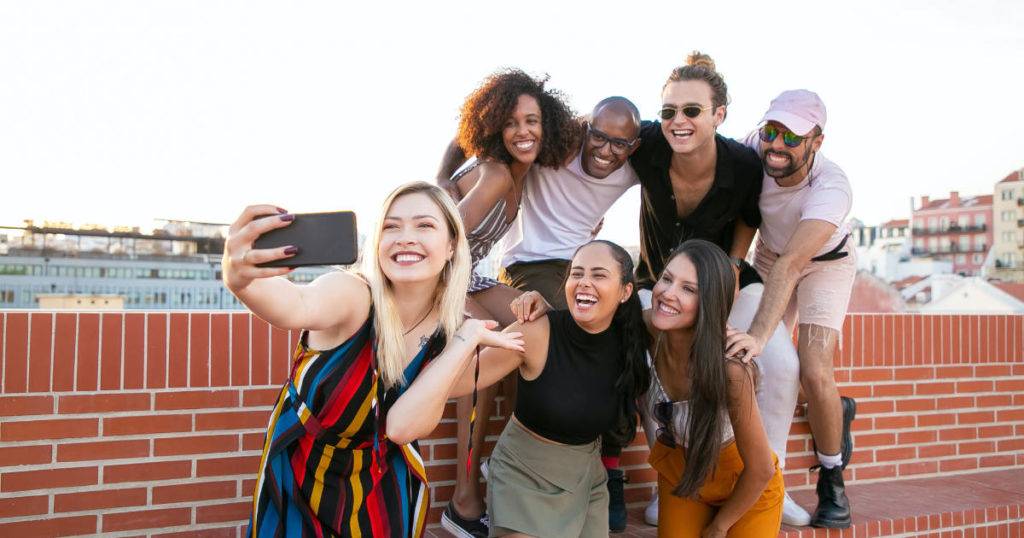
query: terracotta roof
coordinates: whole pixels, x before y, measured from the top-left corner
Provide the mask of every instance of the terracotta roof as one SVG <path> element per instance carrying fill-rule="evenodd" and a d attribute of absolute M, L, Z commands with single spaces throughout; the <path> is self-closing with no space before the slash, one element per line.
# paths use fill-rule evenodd
<path fill-rule="evenodd" d="M 907 287 L 927 278 L 927 276 L 910 276 L 903 279 L 895 281 L 890 284 L 897 290 L 901 290 Z"/>
<path fill-rule="evenodd" d="M 993 195 L 982 195 L 971 197 L 960 197 L 960 204 L 956 207 L 988 206 L 992 205 L 993 199 Z M 928 204 L 914 211 L 951 208 L 949 199 L 938 199 L 934 200 L 930 200 Z"/>
<path fill-rule="evenodd" d="M 994 286 L 1007 293 L 1019 300 L 1024 302 L 1024 283 L 991 282 L 990 283 Z"/>
<path fill-rule="evenodd" d="M 905 227 L 909 226 L 909 219 L 893 219 L 882 224 L 881 226 L 884 228 L 896 228 Z"/>
<path fill-rule="evenodd" d="M 1024 169 L 1020 169 L 1013 172 L 997 183 L 1002 183 L 1020 181 L 1024 178 Z"/>

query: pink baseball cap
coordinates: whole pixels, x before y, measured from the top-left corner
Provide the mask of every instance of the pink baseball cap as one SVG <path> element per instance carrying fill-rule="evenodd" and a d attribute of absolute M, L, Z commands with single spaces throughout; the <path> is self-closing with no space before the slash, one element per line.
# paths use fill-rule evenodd
<path fill-rule="evenodd" d="M 810 132 L 816 124 L 823 130 L 826 122 L 826 111 L 823 103 L 817 94 L 808 90 L 799 89 L 783 91 L 779 96 L 772 100 L 768 110 L 762 119 L 762 123 L 772 120 L 782 124 L 796 135 L 803 136 Z"/>

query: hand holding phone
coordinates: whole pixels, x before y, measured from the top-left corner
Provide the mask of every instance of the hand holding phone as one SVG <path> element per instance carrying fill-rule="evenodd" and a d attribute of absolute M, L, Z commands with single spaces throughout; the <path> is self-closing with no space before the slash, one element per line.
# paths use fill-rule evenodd
<path fill-rule="evenodd" d="M 298 252 L 292 256 L 255 264 L 261 268 L 333 265 L 350 265 L 356 261 L 358 253 L 357 232 L 355 214 L 350 211 L 296 214 L 289 225 L 268 231 L 259 236 L 252 245 L 253 249 L 275 249 L 283 247 L 296 247 Z"/>

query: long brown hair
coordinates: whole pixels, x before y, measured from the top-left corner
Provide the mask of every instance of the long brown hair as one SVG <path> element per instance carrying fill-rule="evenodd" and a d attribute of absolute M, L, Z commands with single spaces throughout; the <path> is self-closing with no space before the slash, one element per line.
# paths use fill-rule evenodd
<path fill-rule="evenodd" d="M 731 310 L 735 281 L 734 274 L 727 257 L 720 247 L 706 240 L 692 239 L 684 242 L 670 253 L 665 263 L 666 267 L 676 256 L 685 255 L 694 265 L 697 273 L 698 309 L 693 329 L 694 337 L 689 356 L 690 393 L 684 452 L 686 466 L 672 494 L 681 497 L 693 497 L 717 465 L 728 408 L 728 379 L 724 357 L 727 320 Z"/>

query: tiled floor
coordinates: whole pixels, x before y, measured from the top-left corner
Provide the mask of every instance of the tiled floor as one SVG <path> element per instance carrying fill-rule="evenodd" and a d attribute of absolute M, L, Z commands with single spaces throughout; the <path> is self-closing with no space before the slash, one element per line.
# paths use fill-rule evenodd
<path fill-rule="evenodd" d="M 1024 469 L 1008 470 L 957 476 L 851 485 L 847 490 L 854 510 L 853 525 L 859 529 L 887 528 L 872 522 L 896 520 L 913 517 L 952 513 L 1010 505 L 1024 505 Z M 612 535 L 617 538 L 652 537 L 657 535 L 657 529 L 643 523 L 641 509 L 633 509 L 630 515 L 630 523 L 625 533 Z M 826 530 L 797 529 L 783 527 L 783 537 L 829 536 Z M 792 495 L 797 502 L 812 509 L 816 500 L 814 491 L 796 491 Z M 449 534 L 439 528 L 432 528 L 425 533 L 428 538 L 449 538 Z M 856 536 L 880 536 L 886 533 L 873 531 L 856 532 Z M 936 530 L 940 528 L 933 525 L 928 530 Z"/>

